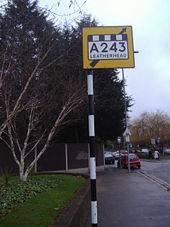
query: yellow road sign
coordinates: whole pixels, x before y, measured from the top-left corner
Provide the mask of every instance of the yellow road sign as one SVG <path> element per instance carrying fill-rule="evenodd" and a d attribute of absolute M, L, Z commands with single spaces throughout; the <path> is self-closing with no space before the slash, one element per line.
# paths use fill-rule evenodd
<path fill-rule="evenodd" d="M 132 26 L 118 26 L 116 27 L 87 27 L 83 28 L 83 68 L 86 69 L 109 68 L 133 68 L 135 64 L 134 63 L 133 37 L 132 36 Z"/>

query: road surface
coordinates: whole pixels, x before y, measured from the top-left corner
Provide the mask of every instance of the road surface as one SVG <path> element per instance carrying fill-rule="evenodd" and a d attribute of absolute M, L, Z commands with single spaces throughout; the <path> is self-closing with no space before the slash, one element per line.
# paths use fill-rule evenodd
<path fill-rule="evenodd" d="M 130 173 L 124 169 L 118 169 L 111 165 L 107 166 L 104 172 L 97 173 L 97 191 L 98 213 L 98 226 L 101 227 L 170 227 L 170 191 L 168 191 L 158 182 L 154 181 L 147 176 L 155 176 L 160 177 L 170 182 L 170 178 L 168 175 L 170 168 L 170 161 L 154 162 L 142 161 L 142 169 L 141 167 L 142 174 L 137 170 L 135 170 Z M 91 223 L 90 218 L 89 219 L 89 223 Z M 87 225 L 91 227 L 91 224 Z"/>

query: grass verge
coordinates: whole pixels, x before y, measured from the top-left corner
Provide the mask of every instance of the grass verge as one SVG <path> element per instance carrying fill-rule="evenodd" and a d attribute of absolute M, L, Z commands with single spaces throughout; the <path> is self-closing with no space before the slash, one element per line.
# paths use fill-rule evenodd
<path fill-rule="evenodd" d="M 47 191 L 39 193 L 27 200 L 14 210 L 4 217 L 1 217 L 0 222 L 0 227 L 8 226 L 19 227 L 28 227 L 33 226 L 45 227 L 49 225 L 59 214 L 63 208 L 74 194 L 80 187 L 85 181 L 85 179 L 81 177 L 77 176 L 65 175 L 53 175 L 43 176 L 42 174 L 39 178 L 48 180 L 56 178 L 57 184 L 53 189 L 49 186 L 47 187 Z M 26 188 L 25 184 L 22 186 Z"/>

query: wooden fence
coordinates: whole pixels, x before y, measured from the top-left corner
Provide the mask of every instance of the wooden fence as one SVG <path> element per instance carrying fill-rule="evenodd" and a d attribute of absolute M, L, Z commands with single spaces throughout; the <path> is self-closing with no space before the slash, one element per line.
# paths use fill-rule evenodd
<path fill-rule="evenodd" d="M 88 161 L 89 153 L 89 144 L 82 143 L 78 144 L 74 143 L 76 144 L 52 144 L 48 149 L 37 162 L 34 167 L 34 171 L 37 172 L 71 172 L 80 173 L 84 172 L 84 173 L 89 171 L 89 165 Z M 0 144 L 0 171 L 1 173 L 6 170 L 6 169 L 12 173 L 18 173 L 18 167 L 14 160 L 11 152 L 5 144 L 1 143 Z M 104 169 L 104 148 L 102 144 L 97 144 L 95 145 L 96 155 L 96 160 L 97 170 L 100 169 Z M 32 159 L 37 155 L 35 150 L 35 152 L 30 159 Z"/>

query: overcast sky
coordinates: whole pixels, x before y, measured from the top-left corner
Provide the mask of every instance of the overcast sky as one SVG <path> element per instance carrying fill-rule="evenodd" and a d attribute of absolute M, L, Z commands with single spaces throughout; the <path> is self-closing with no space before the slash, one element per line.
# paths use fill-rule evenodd
<path fill-rule="evenodd" d="M 98 21 L 100 25 L 107 26 L 114 26 L 131 25 L 133 29 L 134 50 L 140 52 L 135 55 L 135 69 L 125 69 L 125 76 L 127 84 L 126 90 L 129 96 L 130 94 L 134 101 L 134 106 L 131 108 L 132 112 L 130 113 L 131 119 L 135 118 L 141 113 L 145 111 L 150 112 L 154 112 L 157 110 L 163 111 L 169 115 L 170 115 L 170 0 L 144 0 L 140 1 L 134 0 L 89 0 L 82 6 L 82 12 L 89 13 Z M 60 14 L 73 12 L 74 11 L 67 11 L 69 0 L 61 0 L 61 5 L 59 9 L 57 5 L 58 0 L 39 0 L 39 4 L 54 9 Z M 85 0 L 77 0 L 80 6 Z"/>

